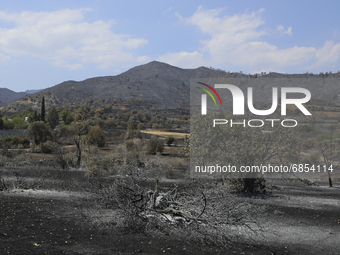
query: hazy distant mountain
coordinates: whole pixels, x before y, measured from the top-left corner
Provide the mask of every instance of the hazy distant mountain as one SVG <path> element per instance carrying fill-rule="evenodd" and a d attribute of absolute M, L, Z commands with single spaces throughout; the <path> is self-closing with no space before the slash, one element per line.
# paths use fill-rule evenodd
<path fill-rule="evenodd" d="M 5 88 L 0 88 L 0 104 L 3 104 L 14 101 L 27 95 L 26 94 L 25 92 L 15 92 L 9 89 Z"/>
<path fill-rule="evenodd" d="M 43 89 L 40 89 L 36 90 L 27 90 L 23 93 L 29 94 L 33 94 L 38 92 L 42 90 Z"/>
<path fill-rule="evenodd" d="M 22 111 L 29 106 L 40 109 L 41 98 L 44 96 L 47 110 L 53 106 L 61 108 L 65 107 L 70 108 L 83 104 L 87 105 L 93 110 L 102 106 L 110 106 L 112 111 L 130 109 L 173 109 L 188 106 L 190 102 L 189 89 L 190 78 L 199 78 L 220 77 L 232 79 L 236 77 L 242 79 L 241 84 L 235 84 L 245 91 L 250 81 L 267 90 L 275 85 L 282 84 L 282 86 L 296 86 L 302 84 L 310 90 L 312 94 L 312 98 L 318 98 L 324 100 L 331 100 L 333 103 L 340 104 L 340 74 L 322 75 L 324 76 L 309 74 L 298 74 L 292 75 L 272 73 L 255 78 L 253 75 L 247 75 L 240 73 L 232 73 L 205 67 L 200 67 L 196 69 L 183 69 L 155 61 L 146 64 L 135 67 L 117 76 L 111 76 L 91 78 L 80 82 L 72 81 L 67 81 L 55 86 L 25 97 L 17 101 L 1 106 L 0 111 L 10 114 Z M 292 84 L 291 78 L 299 78 L 299 84 Z M 262 100 L 261 95 L 257 95 L 253 101 Z M 272 84 L 275 78 L 276 83 Z M 4 101 L 1 97 L 0 100 Z"/>

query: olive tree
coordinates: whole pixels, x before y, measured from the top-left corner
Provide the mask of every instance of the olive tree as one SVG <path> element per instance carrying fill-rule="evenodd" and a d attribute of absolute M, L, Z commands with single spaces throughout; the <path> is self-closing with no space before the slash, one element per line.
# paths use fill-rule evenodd
<path fill-rule="evenodd" d="M 147 151 L 150 153 L 156 154 L 158 151 L 161 155 L 164 150 L 164 142 L 161 140 L 160 140 L 158 136 L 153 136 L 149 141 L 148 139 L 147 146 Z"/>
<path fill-rule="evenodd" d="M 87 140 L 89 144 L 93 144 L 98 146 L 99 147 L 104 147 L 106 142 L 106 137 L 102 129 L 97 125 L 98 126 L 92 127 L 90 128 L 88 133 Z"/>
<path fill-rule="evenodd" d="M 34 140 L 35 144 L 39 145 L 38 144 L 46 142 L 47 140 L 51 140 L 53 137 L 53 136 L 49 129 L 49 124 L 44 122 L 45 121 L 38 121 L 36 122 L 31 123 L 26 131 L 30 139 Z"/>

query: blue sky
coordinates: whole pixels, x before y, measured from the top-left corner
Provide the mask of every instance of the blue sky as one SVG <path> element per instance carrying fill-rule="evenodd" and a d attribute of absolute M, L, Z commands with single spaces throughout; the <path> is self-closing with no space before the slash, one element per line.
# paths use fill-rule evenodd
<path fill-rule="evenodd" d="M 338 72 L 340 68 L 340 1 L 253 1 L 177 1 L 131 0 L 119 1 L 111 0 L 25 1 L 14 0 L 0 2 L 0 87 L 6 87 L 15 91 L 24 91 L 28 89 L 40 89 L 50 87 L 67 80 L 81 80 L 99 76 L 116 75 L 133 67 L 156 60 L 183 68 L 195 68 L 201 66 L 218 68 L 228 71 L 241 71 L 245 73 L 254 73 L 274 71 L 284 73 L 301 73 Z"/>

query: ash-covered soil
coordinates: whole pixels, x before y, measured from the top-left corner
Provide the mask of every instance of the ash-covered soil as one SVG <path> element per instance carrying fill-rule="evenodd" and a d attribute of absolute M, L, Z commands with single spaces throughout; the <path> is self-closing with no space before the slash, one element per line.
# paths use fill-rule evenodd
<path fill-rule="evenodd" d="M 91 192 L 79 190 L 61 189 L 59 184 L 57 189 L 52 189 L 48 183 L 45 187 L 51 188 L 28 189 L 13 188 L 9 190 L 0 192 L 0 254 L 327 254 L 339 254 L 340 248 L 340 185 L 336 181 L 333 188 L 329 188 L 326 182 L 319 182 L 314 187 L 295 181 L 276 183 L 271 194 L 248 196 L 240 195 L 237 199 L 243 199 L 253 204 L 257 204 L 266 207 L 266 212 L 260 220 L 263 230 L 260 234 L 249 236 L 239 234 L 238 240 L 226 244 L 222 247 L 204 244 L 200 242 L 176 238 L 175 234 L 165 237 L 127 232 L 115 226 L 107 224 L 103 227 L 96 223 L 94 219 L 101 217 L 114 217 L 109 210 L 104 216 L 95 207 L 91 208 Z"/>

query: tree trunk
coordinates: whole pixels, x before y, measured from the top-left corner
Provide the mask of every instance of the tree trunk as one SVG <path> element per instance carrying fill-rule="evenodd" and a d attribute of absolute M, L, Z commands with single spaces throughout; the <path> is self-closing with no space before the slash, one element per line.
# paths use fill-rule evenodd
<path fill-rule="evenodd" d="M 244 192 L 250 193 L 254 193 L 255 182 L 256 178 L 247 178 L 245 179 Z"/>
<path fill-rule="evenodd" d="M 75 143 L 78 151 L 77 160 L 77 167 L 80 167 L 81 159 L 81 143 L 82 139 L 80 133 L 77 139 L 75 139 Z"/>
<path fill-rule="evenodd" d="M 332 181 L 330 173 L 330 172 L 327 168 L 328 173 L 329 183 L 329 187 L 332 187 Z"/>

